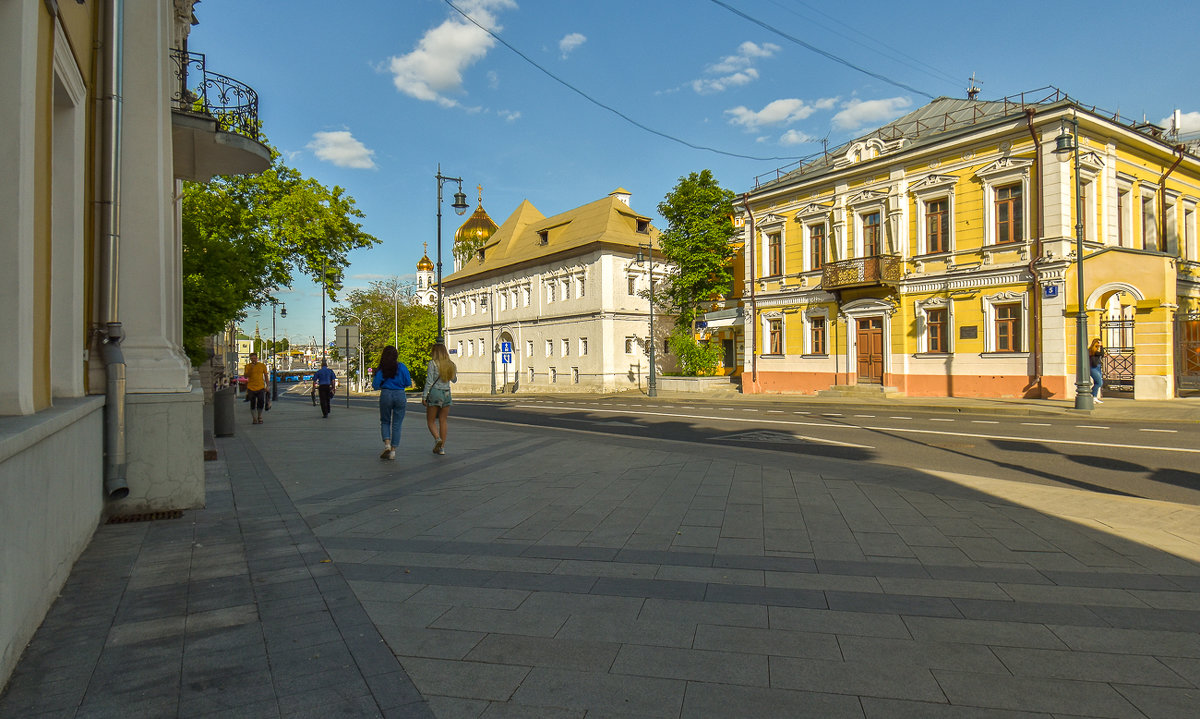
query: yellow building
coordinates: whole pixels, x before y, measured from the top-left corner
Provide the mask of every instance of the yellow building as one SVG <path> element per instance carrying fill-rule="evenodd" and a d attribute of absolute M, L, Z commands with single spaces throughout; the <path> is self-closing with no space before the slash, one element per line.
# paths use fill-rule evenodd
<path fill-rule="evenodd" d="M 809 393 L 858 385 L 860 390 L 927 396 L 1072 398 L 1076 390 L 1078 298 L 1075 221 L 1081 222 L 1087 338 L 1100 338 L 1107 351 L 1103 361 L 1105 393 L 1124 392 L 1136 398 L 1169 398 L 1200 381 L 1200 258 L 1197 247 L 1197 204 L 1200 200 L 1200 157 L 1164 129 L 1082 106 L 1055 89 L 994 101 L 942 98 L 837 149 L 776 173 L 749 192 L 741 210 L 747 237 L 746 358 L 743 391 Z"/>

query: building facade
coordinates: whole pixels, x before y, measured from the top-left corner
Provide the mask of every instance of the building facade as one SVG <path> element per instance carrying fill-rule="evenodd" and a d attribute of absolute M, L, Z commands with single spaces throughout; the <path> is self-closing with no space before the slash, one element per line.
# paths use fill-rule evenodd
<path fill-rule="evenodd" d="M 658 259 L 657 231 L 648 218 L 630 208 L 628 192 L 620 188 L 604 198 L 548 218 L 525 200 L 444 284 L 447 346 L 455 356 L 459 374 L 458 389 L 468 391 L 607 392 L 645 389 L 649 370 L 650 307 L 646 293 L 650 279 L 649 259 L 638 262 L 639 249 L 655 248 L 654 274 L 660 276 L 669 268 Z M 660 371 L 674 366 L 664 346 L 671 318 L 656 315 L 657 366 Z"/>
<path fill-rule="evenodd" d="M 744 391 L 813 393 L 848 384 L 914 396 L 1073 398 L 1077 360 L 1078 272 L 1082 264 L 1087 336 L 1103 340 L 1105 389 L 1138 398 L 1166 398 L 1196 384 L 1195 344 L 1200 306 L 1200 257 L 1197 253 L 1197 204 L 1200 199 L 1200 159 L 1165 130 L 1083 107 L 1054 89 L 998 101 L 941 98 L 826 155 L 774 175 L 747 193 L 740 219 L 745 222 L 747 285 L 742 301 L 747 315 Z M 1076 220 L 1082 224 L 1083 261 L 1076 256 Z M 1077 136 L 1079 152 L 1077 193 L 1073 145 Z"/>
<path fill-rule="evenodd" d="M 202 440 L 203 392 L 182 346 L 181 228 L 178 200 L 181 179 L 205 181 L 215 173 L 260 172 L 270 164 L 270 151 L 257 140 L 257 100 L 252 89 L 206 70 L 204 56 L 186 50 L 187 35 L 194 21 L 192 0 L 85 0 L 74 2 L 11 0 L 0 4 L 0 136 L 0 245 L 0 296 L 8 309 L 0 319 L 8 361 L 0 383 L 0 583 L 0 684 L 5 680 L 102 518 L 202 506 L 205 501 Z M 220 103 L 226 96 L 213 82 L 237 84 L 242 102 L 234 108 Z"/>

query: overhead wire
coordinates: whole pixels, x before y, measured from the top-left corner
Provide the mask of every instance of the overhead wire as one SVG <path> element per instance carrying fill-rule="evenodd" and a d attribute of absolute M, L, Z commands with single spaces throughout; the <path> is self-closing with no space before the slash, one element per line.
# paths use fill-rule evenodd
<path fill-rule="evenodd" d="M 731 152 L 690 142 L 648 126 L 629 116 L 619 110 L 592 97 L 582 90 L 551 72 L 533 60 L 489 28 L 479 23 L 451 0 L 442 0 L 471 23 L 485 32 L 535 68 L 565 87 L 595 105 L 619 117 L 629 123 L 645 131 L 673 142 L 678 143 L 693 149 L 706 151 L 726 156 L 757 161 L 802 160 L 800 156 L 774 156 L 770 157 L 754 156 Z"/>
<path fill-rule="evenodd" d="M 715 4 L 764 29 L 809 50 L 856 71 L 908 91 L 932 99 L 936 99 L 934 95 L 865 68 L 830 52 L 826 51 L 755 18 L 721 0 L 710 0 Z"/>

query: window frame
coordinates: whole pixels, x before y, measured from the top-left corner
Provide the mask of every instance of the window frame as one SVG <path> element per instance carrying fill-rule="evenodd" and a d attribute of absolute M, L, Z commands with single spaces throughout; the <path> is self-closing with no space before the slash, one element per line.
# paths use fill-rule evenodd
<path fill-rule="evenodd" d="M 996 186 L 993 193 L 993 213 L 994 219 L 993 233 L 996 245 L 1017 244 L 1025 241 L 1024 229 L 1025 221 L 1025 197 L 1021 183 L 1017 182 Z M 1008 232 L 1001 232 L 1002 225 L 1008 228 Z M 1008 220 L 1001 219 L 1002 214 L 1008 214 Z M 1001 208 L 1006 208 L 1007 213 L 1002 213 Z M 1007 193 L 1005 197 L 1001 195 Z"/>
<path fill-rule="evenodd" d="M 767 233 L 768 263 L 768 270 L 767 277 L 780 277 L 784 275 L 783 254 L 783 235 L 782 230 L 777 230 Z"/>
<path fill-rule="evenodd" d="M 1005 156 L 976 173 L 975 177 L 981 182 L 983 193 L 984 227 L 984 246 L 1006 245 L 1011 246 L 1029 242 L 1032 235 L 1030 225 L 1031 213 L 1028 206 L 1031 196 L 1031 168 L 1034 162 L 1032 159 L 1016 158 Z M 1020 183 L 1021 189 L 1021 241 L 998 243 L 996 208 L 996 189 L 1006 187 Z"/>
<path fill-rule="evenodd" d="M 806 269 L 810 271 L 822 270 L 825 264 L 825 259 L 827 255 L 828 231 L 828 224 L 823 221 L 805 224 L 805 232 L 808 244 L 806 258 L 807 265 Z M 819 238 L 814 235 L 814 230 L 820 230 Z"/>
<path fill-rule="evenodd" d="M 1028 352 L 1027 332 L 1029 325 L 1028 302 L 1028 293 L 1004 292 L 982 298 L 986 331 L 985 338 L 985 354 L 1003 357 L 1026 356 Z M 1000 335 L 998 314 L 1000 307 L 1017 306 L 1017 316 L 1015 320 L 1018 324 L 1015 332 L 1016 346 L 1010 349 L 1001 349 L 999 342 Z"/>
<path fill-rule="evenodd" d="M 918 338 L 918 349 L 920 354 L 943 356 L 953 354 L 954 344 L 954 316 L 952 303 L 940 298 L 935 298 L 922 302 L 916 302 L 916 311 Z M 937 323 L 931 321 L 931 313 L 944 313 L 944 322 L 940 323 L 943 333 L 943 347 L 939 348 L 934 346 L 932 329 Z"/>
<path fill-rule="evenodd" d="M 804 356 L 821 357 L 829 357 L 829 338 L 830 326 L 829 313 L 827 309 L 809 311 L 804 314 Z M 820 334 L 821 341 L 818 347 L 817 339 L 817 327 L 821 328 Z"/>

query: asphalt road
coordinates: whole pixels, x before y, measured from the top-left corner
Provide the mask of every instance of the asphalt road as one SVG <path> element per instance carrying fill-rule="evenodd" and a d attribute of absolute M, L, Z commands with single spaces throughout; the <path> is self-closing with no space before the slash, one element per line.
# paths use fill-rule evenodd
<path fill-rule="evenodd" d="M 806 455 L 816 458 L 859 461 L 1077 488 L 1128 496 L 1200 505 L 1200 425 L 1192 423 L 1096 420 L 1078 417 L 983 414 L 888 407 L 843 407 L 794 399 L 778 403 L 706 397 L 685 400 L 639 397 L 558 398 L 543 396 L 497 398 L 456 397 L 452 416 L 522 425 L 665 439 Z M 375 398 L 351 398 L 350 405 L 358 412 L 375 408 Z M 344 395 L 334 399 L 334 409 L 347 407 Z"/>

